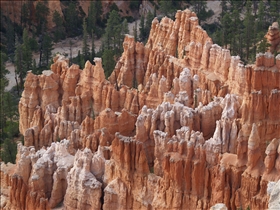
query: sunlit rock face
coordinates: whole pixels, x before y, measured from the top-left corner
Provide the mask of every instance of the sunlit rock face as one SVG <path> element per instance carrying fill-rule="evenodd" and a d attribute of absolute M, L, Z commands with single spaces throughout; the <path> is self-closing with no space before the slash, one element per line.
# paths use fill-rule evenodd
<path fill-rule="evenodd" d="M 19 145 L 16 165 L 12 166 L 1 165 L 1 173 L 4 177 L 1 181 L 5 187 L 5 202 L 0 206 L 7 209 L 49 209 L 63 203 L 65 209 L 214 209 L 236 209 L 240 208 L 261 209 L 272 208 L 279 191 L 267 190 L 268 183 L 280 180 L 280 55 L 275 57 L 269 52 L 257 55 L 255 64 L 243 66 L 238 56 L 231 56 L 230 52 L 213 43 L 205 31 L 200 27 L 195 13 L 187 10 L 177 12 L 175 21 L 165 17 L 160 21 L 153 19 L 150 35 L 146 45 L 134 41 L 133 36 L 127 35 L 123 42 L 124 51 L 108 80 L 105 77 L 101 58 L 95 58 L 93 66 L 88 60 L 83 70 L 75 64 L 69 67 L 67 59 L 61 56 L 55 57 L 51 69 L 40 75 L 28 73 L 23 94 L 19 103 L 20 122 L 20 131 L 24 136 L 24 145 Z"/>
<path fill-rule="evenodd" d="M 271 26 L 269 26 L 267 34 L 266 33 L 265 37 L 270 45 L 270 47 L 269 51 L 273 53 L 278 50 L 280 49 L 280 33 L 279 28 L 280 30 L 278 22 L 273 22 Z"/>

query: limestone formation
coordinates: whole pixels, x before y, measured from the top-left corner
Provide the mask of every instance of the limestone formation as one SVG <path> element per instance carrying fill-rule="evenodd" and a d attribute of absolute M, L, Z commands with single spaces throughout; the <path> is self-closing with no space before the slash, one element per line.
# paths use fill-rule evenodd
<path fill-rule="evenodd" d="M 269 210 L 278 209 L 280 208 L 280 181 L 276 182 L 270 182 L 268 185 L 268 190 L 267 188 L 268 193 L 270 196 L 268 207 Z"/>
<path fill-rule="evenodd" d="M 132 36 L 126 35 L 123 45 L 124 51 L 107 81 L 105 77 L 101 58 L 94 58 L 94 65 L 87 61 L 83 70 L 74 64 L 69 67 L 69 61 L 62 56 L 56 56 L 50 70 L 44 71 L 42 75 L 27 74 L 24 91 L 19 103 L 20 131 L 24 136 L 24 145 L 18 145 L 16 165 L 1 165 L 1 182 L 5 187 L 1 195 L 1 209 L 52 209 L 62 201 L 65 209 L 224 209 L 263 209 L 272 208 L 279 193 L 277 190 L 267 190 L 270 182 L 277 182 L 280 178 L 280 57 L 268 52 L 257 54 L 255 64 L 244 65 L 238 56 L 231 56 L 229 51 L 215 44 L 203 29 L 199 26 L 197 15 L 189 10 L 177 11 L 175 21 L 165 17 L 160 21 L 155 18 L 152 23 L 149 39 L 146 44 L 135 42 Z M 278 39 L 275 24 L 269 30 L 267 37 L 270 41 Z"/>
<path fill-rule="evenodd" d="M 92 152 L 87 147 L 83 152 L 78 150 L 75 156 L 74 165 L 69 172 L 67 176 L 67 189 L 64 193 L 65 197 L 64 198 L 64 208 L 67 209 L 100 209 L 101 207 L 100 198 L 102 193 L 101 190 L 101 183 L 99 182 L 91 171 L 95 169 L 95 173 L 100 173 L 96 165 L 97 165 L 99 161 L 95 162 L 96 158 L 94 158 Z M 99 160 L 102 161 L 102 159 Z"/>
<path fill-rule="evenodd" d="M 280 35 L 279 26 L 278 22 L 274 22 L 271 26 L 270 25 L 267 33 L 265 37 L 270 45 L 271 45 L 270 48 L 270 52 L 272 52 L 272 54 L 275 50 L 276 51 L 280 49 Z"/>

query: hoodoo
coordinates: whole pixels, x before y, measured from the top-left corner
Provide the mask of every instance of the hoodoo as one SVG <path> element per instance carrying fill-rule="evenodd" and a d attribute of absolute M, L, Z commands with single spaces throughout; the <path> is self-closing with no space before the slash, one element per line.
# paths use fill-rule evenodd
<path fill-rule="evenodd" d="M 19 105 L 20 121 L 20 131 L 24 136 L 24 145 L 18 144 L 16 165 L 1 163 L 1 187 L 3 191 L 1 198 L 1 208 L 6 209 L 50 209 L 63 202 L 64 209 L 175 209 L 257 209 L 272 209 L 279 204 L 280 156 L 280 55 L 275 56 L 269 52 L 257 54 L 255 63 L 251 65 L 244 65 L 238 56 L 231 56 L 230 51 L 215 44 L 199 24 L 196 14 L 188 10 L 177 11 L 174 21 L 166 17 L 159 21 L 155 18 L 152 22 L 149 38 L 146 44 L 135 42 L 132 36 L 126 35 L 123 44 L 124 51 L 108 81 L 105 77 L 101 58 L 94 58 L 95 66 L 87 61 L 83 70 L 76 64 L 69 67 L 67 59 L 59 55 L 55 57 L 51 69 L 39 75 L 28 73 Z M 279 43 L 279 33 L 278 26 L 275 22 L 269 29 L 266 37 L 271 44 L 271 50 L 275 50 Z"/>

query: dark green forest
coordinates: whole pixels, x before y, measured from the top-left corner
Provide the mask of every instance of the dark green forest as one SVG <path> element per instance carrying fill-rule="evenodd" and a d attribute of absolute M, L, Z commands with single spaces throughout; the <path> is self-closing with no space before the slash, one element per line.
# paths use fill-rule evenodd
<path fill-rule="evenodd" d="M 1 99 L 0 127 L 1 159 L 6 162 L 14 162 L 16 153 L 16 143 L 14 139 L 21 139 L 18 128 L 18 111 L 17 106 L 23 87 L 26 74 L 30 69 L 35 74 L 41 74 L 42 70 L 49 69 L 52 62 L 52 56 L 53 44 L 70 37 L 79 37 L 83 40 L 80 52 L 75 58 L 70 54 L 70 64 L 75 63 L 83 69 L 85 61 L 93 62 L 93 57 L 102 57 L 106 78 L 110 75 L 114 68 L 117 59 L 121 56 L 123 39 L 128 30 L 128 23 L 137 20 L 130 16 L 120 16 L 120 10 L 114 2 L 110 7 L 110 12 L 103 15 L 102 0 L 91 1 L 88 10 L 88 17 L 84 12 L 78 2 L 74 0 L 68 1 L 61 0 L 63 16 L 55 10 L 52 19 L 55 26 L 52 30 L 47 28 L 47 17 L 50 13 L 47 0 L 37 2 L 35 7 L 32 1 L 27 1 L 21 6 L 20 23 L 15 23 L 0 10 L 1 24 L 0 28 L 1 38 L 0 48 L 1 58 Z M 222 11 L 217 21 L 208 25 L 207 21 L 214 15 L 213 11 L 208 9 L 206 1 L 181 1 L 177 0 L 165 1 L 161 0 L 157 1 L 149 0 L 156 9 L 145 16 L 139 17 L 140 21 L 139 27 L 135 22 L 133 34 L 136 40 L 145 43 L 148 38 L 152 21 L 156 17 L 160 18 L 167 16 L 173 19 L 176 11 L 189 8 L 196 12 L 202 26 L 208 33 L 215 43 L 230 50 L 232 55 L 239 55 L 244 63 L 254 63 L 256 52 L 265 52 L 269 45 L 264 37 L 270 25 L 277 20 L 280 24 L 280 1 L 247 1 L 243 0 L 237 1 L 230 0 L 226 1 L 219 1 Z M 8 72 L 5 65 L 8 60 L 15 65 L 16 81 L 17 85 L 9 91 L 4 90 L 9 82 L 5 76 Z M 140 0 L 129 1 L 129 7 L 131 11 L 137 12 L 141 4 Z M 98 52 L 96 51 L 93 40 L 102 39 L 102 44 Z M 39 63 L 32 59 L 32 53 L 39 53 Z"/>

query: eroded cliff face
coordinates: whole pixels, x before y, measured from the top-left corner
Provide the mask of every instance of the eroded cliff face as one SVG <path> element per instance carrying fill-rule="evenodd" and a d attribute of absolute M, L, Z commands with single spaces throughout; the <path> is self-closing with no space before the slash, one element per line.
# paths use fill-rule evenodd
<path fill-rule="evenodd" d="M 26 79 L 24 92 L 19 103 L 20 121 L 20 131 L 25 137 L 24 145 L 18 145 L 17 162 L 13 170 L 5 171 L 6 165 L 1 166 L 1 173 L 5 174 L 3 181 L 10 194 L 2 208 L 33 209 L 50 209 L 63 202 L 65 209 L 156 209 L 208 209 L 218 203 L 223 203 L 230 209 L 246 208 L 257 209 L 265 209 L 269 207 L 268 183 L 280 180 L 280 56 L 275 57 L 269 52 L 257 55 L 255 64 L 244 66 L 238 56 L 231 56 L 230 52 L 213 43 L 211 39 L 199 25 L 195 13 L 187 10 L 177 12 L 175 21 L 165 17 L 159 22 L 155 18 L 152 24 L 149 40 L 145 46 L 127 35 L 123 43 L 124 51 L 111 76 L 106 81 L 101 59 L 95 58 L 95 66 L 87 62 L 83 71 L 76 65 L 68 66 L 68 60 L 57 55 L 51 69 L 38 76 L 29 72 Z"/>

